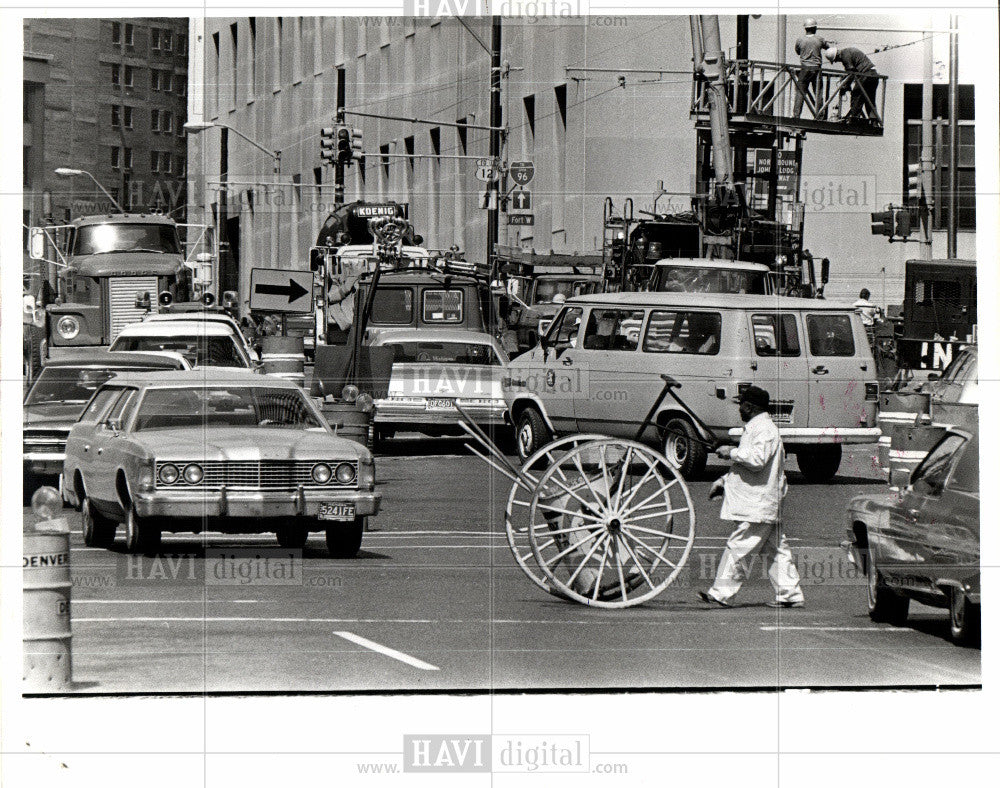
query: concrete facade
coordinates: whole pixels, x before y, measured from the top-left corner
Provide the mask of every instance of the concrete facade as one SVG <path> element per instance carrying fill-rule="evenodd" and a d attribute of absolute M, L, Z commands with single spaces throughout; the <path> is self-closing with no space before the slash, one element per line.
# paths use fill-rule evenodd
<path fill-rule="evenodd" d="M 186 119 L 187 89 L 187 20 L 178 18 L 78 19 L 37 18 L 24 22 L 24 219 L 26 224 L 61 223 L 84 214 L 114 210 L 109 201 L 86 176 L 60 177 L 52 172 L 59 167 L 87 170 L 128 209 L 173 211 L 175 218 L 184 216 L 187 148 L 182 129 Z"/>
<path fill-rule="evenodd" d="M 229 218 L 238 217 L 238 242 L 243 286 L 251 266 L 305 268 L 308 250 L 332 203 L 333 170 L 320 160 L 320 128 L 333 125 L 339 71 L 343 72 L 346 108 L 367 113 L 487 125 L 489 112 L 488 19 L 446 20 L 402 18 L 262 17 L 200 19 L 191 35 L 205 75 L 201 88 L 193 84 L 190 118 L 224 124 L 281 153 L 280 187 L 273 189 L 270 158 L 242 141 L 229 137 Z M 650 209 L 660 179 L 678 211 L 688 208 L 695 162 L 694 122 L 690 117 L 692 55 L 688 17 L 621 17 L 503 20 L 503 59 L 510 67 L 503 82 L 508 161 L 532 160 L 536 171 L 530 186 L 534 227 L 510 227 L 501 213 L 500 241 L 542 251 L 592 251 L 601 247 L 603 199 L 633 197 L 636 209 Z M 921 256 L 917 244 L 892 244 L 870 233 L 870 213 L 902 200 L 905 165 L 903 86 L 922 82 L 923 51 L 919 33 L 834 32 L 827 37 L 868 51 L 880 73 L 888 75 L 883 138 L 809 134 L 805 143 L 801 197 L 806 204 L 805 248 L 833 262 L 828 296 L 853 297 L 866 286 L 880 304 L 901 301 L 904 260 Z M 488 132 L 348 115 L 348 123 L 363 130 L 366 166 L 347 169 L 346 199 L 409 201 L 411 219 L 431 249 L 459 245 L 471 260 L 485 258 L 486 218 L 474 161 L 448 159 L 447 155 L 487 156 Z M 192 204 L 209 213 L 218 199 L 219 131 L 213 129 L 190 137 Z M 793 50 L 804 17 L 788 16 L 786 52 L 776 52 L 777 17 L 767 16 L 750 22 L 750 58 L 798 62 Z M 829 17 L 822 24 L 878 28 L 942 26 L 942 20 L 909 16 Z M 933 37 L 937 84 L 947 82 L 947 35 Z M 736 19 L 722 17 L 722 43 L 732 56 L 736 38 Z M 958 239 L 959 257 L 975 257 L 975 231 L 962 231 Z M 962 58 L 959 81 L 972 84 L 977 63 Z M 975 42 L 974 19 L 968 18 L 960 41 Z M 945 256 L 944 233 L 935 234 L 935 256 Z"/>

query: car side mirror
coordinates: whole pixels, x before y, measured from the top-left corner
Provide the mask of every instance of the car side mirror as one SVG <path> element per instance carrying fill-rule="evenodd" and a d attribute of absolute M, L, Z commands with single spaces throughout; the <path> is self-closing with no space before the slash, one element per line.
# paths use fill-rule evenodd
<path fill-rule="evenodd" d="M 936 381 L 941 379 L 941 374 L 938 372 L 930 372 L 927 376 L 927 381 Z"/>
<path fill-rule="evenodd" d="M 114 419 L 110 418 L 105 420 L 104 425 L 106 429 L 116 434 L 120 432 L 122 427 L 122 423 L 121 419 Z"/>

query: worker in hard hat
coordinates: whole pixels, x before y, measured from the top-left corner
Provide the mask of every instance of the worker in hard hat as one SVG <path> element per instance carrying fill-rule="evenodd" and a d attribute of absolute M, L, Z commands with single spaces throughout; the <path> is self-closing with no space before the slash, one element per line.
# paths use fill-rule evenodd
<path fill-rule="evenodd" d="M 851 91 L 851 108 L 842 121 L 855 121 L 872 117 L 879 75 L 872 62 L 861 50 L 854 47 L 840 47 L 830 46 L 823 52 L 831 63 L 841 63 L 851 79 L 845 82 L 840 92 Z"/>
<path fill-rule="evenodd" d="M 809 93 L 815 111 L 817 90 L 822 64 L 822 52 L 832 43 L 817 34 L 817 23 L 815 19 L 809 17 L 804 24 L 804 35 L 798 38 L 795 45 L 795 52 L 800 57 L 801 65 L 798 76 L 797 89 L 794 106 L 794 117 L 800 117 L 805 97 Z"/>

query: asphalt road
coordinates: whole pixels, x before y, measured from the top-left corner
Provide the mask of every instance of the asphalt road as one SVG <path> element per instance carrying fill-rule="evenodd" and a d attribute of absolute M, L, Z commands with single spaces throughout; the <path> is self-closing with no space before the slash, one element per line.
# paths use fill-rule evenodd
<path fill-rule="evenodd" d="M 866 448 L 850 451 L 834 484 L 806 485 L 789 462 L 791 488 L 785 512 L 808 603 L 804 609 L 774 610 L 765 606 L 771 587 L 757 570 L 733 609 L 706 608 L 695 592 L 709 585 L 729 526 L 718 519 L 718 504 L 707 499 L 710 479 L 690 485 L 698 517 L 696 546 L 683 572 L 658 598 L 640 607 L 621 610 L 592 609 L 550 596 L 528 581 L 513 561 L 503 533 L 503 506 L 510 484 L 463 450 L 461 441 L 406 438 L 389 444 L 376 465 L 384 504 L 356 560 L 328 559 L 322 535 L 313 535 L 299 562 L 274 561 L 266 568 L 252 555 L 273 556 L 277 545 L 270 536 L 164 535 L 164 553 L 154 558 L 125 556 L 120 537 L 113 551 L 83 547 L 77 513 L 66 510 L 71 523 L 73 674 L 76 691 L 125 692 L 594 689 L 831 686 L 967 685 L 980 683 L 980 650 L 954 647 L 947 639 L 947 612 L 913 604 L 906 628 L 871 623 L 865 611 L 865 588 L 840 548 L 845 505 L 853 495 L 883 489 Z M 710 464 L 710 477 L 723 470 Z"/>

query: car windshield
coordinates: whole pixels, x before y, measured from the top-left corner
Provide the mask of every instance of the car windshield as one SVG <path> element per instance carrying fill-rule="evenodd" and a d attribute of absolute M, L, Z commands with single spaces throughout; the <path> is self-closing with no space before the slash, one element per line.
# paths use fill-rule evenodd
<path fill-rule="evenodd" d="M 43 368 L 36 382 L 29 392 L 24 404 L 30 406 L 55 403 L 74 404 L 83 404 L 90 400 L 95 391 L 118 372 L 159 369 L 159 367 L 106 367 L 59 366 Z"/>
<path fill-rule="evenodd" d="M 564 300 L 569 298 L 576 294 L 573 280 L 539 280 L 536 285 L 534 297 L 535 304 L 552 304 L 557 295 L 562 295 Z"/>
<path fill-rule="evenodd" d="M 176 230 L 171 224 L 126 224 L 110 223 L 108 224 L 89 225 L 78 228 L 74 245 L 74 254 L 81 255 L 141 251 L 160 253 L 179 254 Z"/>
<path fill-rule="evenodd" d="M 260 386 L 221 386 L 210 386 L 148 389 L 140 405 L 133 429 L 137 431 L 191 427 L 258 427 L 300 429 L 324 427 L 308 406 L 303 394 L 295 389 Z"/>
<path fill-rule="evenodd" d="M 225 336 L 134 336 L 119 336 L 111 346 L 112 351 L 173 351 L 182 354 L 194 366 L 213 366 L 247 368 L 248 364 L 231 337 Z"/>
<path fill-rule="evenodd" d="M 735 270 L 711 267 L 700 267 L 657 265 L 650 290 L 665 292 L 701 292 L 743 294 L 766 294 L 765 277 L 763 272 Z"/>
<path fill-rule="evenodd" d="M 450 342 L 411 341 L 386 343 L 385 347 L 393 348 L 394 354 L 394 363 L 444 363 L 486 366 L 498 366 L 502 363 L 493 347 L 484 343 Z"/>

